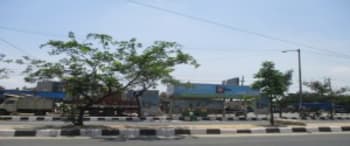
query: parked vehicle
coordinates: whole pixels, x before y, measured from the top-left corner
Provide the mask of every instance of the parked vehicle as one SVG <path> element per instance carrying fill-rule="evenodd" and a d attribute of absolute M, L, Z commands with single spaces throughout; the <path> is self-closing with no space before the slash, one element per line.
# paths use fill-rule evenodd
<path fill-rule="evenodd" d="M 349 111 L 344 107 L 346 106 L 339 105 L 335 105 L 335 110 L 334 108 L 335 113 L 349 113 Z"/>
<path fill-rule="evenodd" d="M 23 113 L 33 113 L 36 115 L 44 115 L 48 112 L 52 112 L 54 109 L 54 101 L 51 99 L 30 96 L 8 95 L 0 105 L 0 115 L 12 114 Z"/>
<path fill-rule="evenodd" d="M 248 109 L 248 104 L 247 106 L 243 100 L 234 100 L 236 101 L 231 101 L 225 102 L 226 112 L 226 113 L 231 114 L 233 114 L 238 117 L 238 116 L 242 116 L 247 117 Z"/>
<path fill-rule="evenodd" d="M 10 114 L 25 113 L 33 113 L 36 115 L 44 115 L 48 112 L 59 112 L 55 109 L 61 108 L 64 104 L 56 104 L 58 103 L 66 103 L 68 104 L 72 102 L 70 97 L 65 96 L 65 93 L 61 92 L 34 91 L 7 90 L 1 90 L 2 92 L 1 97 L 2 103 L 0 103 L 0 115 Z M 87 111 L 90 116 L 128 116 L 137 114 L 138 107 L 136 99 L 133 95 L 134 91 L 131 90 L 121 95 L 112 95 L 107 97 L 103 100 L 91 106 Z M 149 90 L 144 92 L 140 99 L 141 99 L 141 110 L 145 116 L 159 115 L 160 111 L 159 90 Z"/>
<path fill-rule="evenodd" d="M 131 91 L 131 90 L 121 95 L 117 94 L 115 94 L 111 95 L 105 98 L 101 101 L 97 103 L 96 103 L 87 109 L 88 115 L 93 116 L 132 116 L 130 115 L 136 116 L 137 110 L 138 110 L 138 106 L 136 100 L 136 99 L 133 95 L 134 91 Z M 159 91 L 157 90 L 149 90 L 144 92 L 140 99 L 141 99 L 141 112 L 143 112 L 143 115 L 156 115 L 160 113 L 159 104 L 160 106 L 159 95 Z M 68 96 L 65 101 L 68 102 L 72 102 Z"/>
<path fill-rule="evenodd" d="M 122 97 L 121 95 L 112 95 L 105 98 L 105 99 L 100 102 L 93 105 L 88 109 L 88 114 L 91 116 L 126 116 L 131 114 L 132 113 L 137 113 L 137 109 L 138 107 L 135 99 Z"/>
<path fill-rule="evenodd" d="M 335 113 L 345 113 L 347 112 L 344 106 L 340 105 L 332 105 L 332 103 L 328 102 L 313 102 L 311 103 L 303 103 L 302 106 L 303 112 L 302 117 L 307 117 L 307 116 L 315 118 L 318 117 L 320 117 L 322 113 L 326 113 L 330 114 L 330 113 L 333 109 Z M 296 107 L 298 106 L 296 105 L 295 105 Z"/>

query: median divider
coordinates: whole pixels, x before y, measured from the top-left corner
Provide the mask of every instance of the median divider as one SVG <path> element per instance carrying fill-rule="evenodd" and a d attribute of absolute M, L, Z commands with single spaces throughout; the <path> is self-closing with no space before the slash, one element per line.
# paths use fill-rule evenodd
<path fill-rule="evenodd" d="M 126 121 L 131 121 L 135 122 L 140 121 L 171 121 L 175 120 L 186 121 L 265 121 L 269 119 L 266 117 L 247 117 L 249 118 L 243 117 L 197 117 L 193 118 L 187 117 L 168 117 L 162 116 L 164 117 L 84 117 L 84 121 L 97 121 L 101 122 Z M 62 121 L 65 119 L 61 117 L 43 116 L 0 116 L 0 121 L 22 121 L 24 122 L 29 121 L 33 122 L 34 121 Z M 336 117 L 332 119 L 326 117 L 314 118 L 307 118 L 302 119 L 294 117 L 289 117 L 291 118 L 282 117 L 284 118 L 277 118 L 276 122 L 283 122 L 281 123 L 290 122 L 297 123 L 299 122 L 295 120 L 303 121 L 308 120 L 350 120 L 350 118 L 346 117 Z"/>
<path fill-rule="evenodd" d="M 86 128 L 78 129 L 80 128 L 58 129 L 40 129 L 36 130 L 26 129 L 0 129 L 0 137 L 78 137 L 96 137 L 94 138 L 103 137 L 122 137 L 127 138 L 150 137 L 164 137 L 185 136 L 208 135 L 238 135 L 243 134 L 247 135 L 252 134 L 266 134 L 289 133 L 329 133 L 350 132 L 350 126 L 331 126 L 327 127 L 323 126 L 321 127 L 258 127 L 247 129 L 232 129 L 210 128 L 173 128 L 123 128 L 119 129 L 107 128 Z"/>

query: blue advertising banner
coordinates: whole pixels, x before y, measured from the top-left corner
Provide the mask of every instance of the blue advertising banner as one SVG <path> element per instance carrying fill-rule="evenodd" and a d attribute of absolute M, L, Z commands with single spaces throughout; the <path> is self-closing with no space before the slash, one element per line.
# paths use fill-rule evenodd
<path fill-rule="evenodd" d="M 168 94 L 175 98 L 239 98 L 239 96 L 245 96 L 243 95 L 252 96 L 257 96 L 259 95 L 259 91 L 253 89 L 248 86 L 235 86 L 231 85 L 211 84 L 183 84 L 179 85 L 173 86 L 168 86 Z"/>

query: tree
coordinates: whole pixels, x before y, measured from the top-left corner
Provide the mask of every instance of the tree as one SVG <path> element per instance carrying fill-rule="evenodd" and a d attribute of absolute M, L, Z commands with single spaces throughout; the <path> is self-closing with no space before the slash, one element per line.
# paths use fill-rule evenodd
<path fill-rule="evenodd" d="M 269 106 L 270 112 L 270 124 L 274 126 L 273 105 L 273 100 L 277 98 L 279 96 L 283 96 L 283 95 L 288 89 L 288 88 L 291 84 L 292 70 L 290 70 L 285 73 L 283 73 L 275 69 L 274 63 L 269 61 L 265 61 L 260 69 L 254 76 L 255 79 L 258 79 L 253 83 L 252 87 L 261 91 L 262 96 L 266 96 L 268 97 L 270 102 Z"/>
<path fill-rule="evenodd" d="M 278 106 L 279 117 L 282 118 L 283 116 L 282 115 L 283 111 L 283 107 L 286 107 L 287 105 L 286 97 L 287 98 L 286 96 L 277 96 L 279 97 L 275 98 L 275 101 Z"/>
<path fill-rule="evenodd" d="M 55 61 L 50 61 L 34 59 L 28 57 L 24 57 L 24 61 L 28 63 L 25 73 L 27 73 L 26 81 L 31 82 L 35 82 L 40 80 L 53 79 L 59 79 L 65 83 L 65 90 L 68 96 L 72 97 L 72 104 L 66 109 L 71 109 L 71 120 L 74 125 L 83 125 L 83 117 L 86 110 L 94 104 L 104 100 L 107 97 L 113 94 L 121 94 L 127 90 L 133 89 L 139 91 L 135 95 L 137 103 L 140 107 L 140 98 L 145 91 L 150 88 L 154 88 L 160 83 L 169 84 L 167 83 L 175 84 L 179 82 L 171 74 L 175 69 L 174 67 L 181 64 L 186 64 L 198 67 L 199 65 L 193 57 L 181 51 L 182 46 L 175 42 L 157 41 L 150 46 L 146 47 L 140 54 L 138 50 L 142 49 L 142 44 L 137 42 L 134 38 L 127 41 L 115 41 L 111 36 L 103 34 L 88 34 L 85 41 L 79 42 L 74 35 L 74 33 L 70 32 L 68 41 L 51 40 L 41 46 L 45 48 L 51 48 L 47 54 L 60 58 Z M 140 108 L 137 113 L 141 116 Z"/>
<path fill-rule="evenodd" d="M 321 81 L 310 81 L 308 82 L 303 82 L 303 84 L 311 89 L 312 91 L 320 96 L 323 96 L 330 93 L 331 92 L 330 88 L 330 84 L 327 84 L 329 83 L 325 81 L 323 84 Z"/>
<path fill-rule="evenodd" d="M 244 108 L 245 112 L 244 117 L 245 115 L 245 119 L 246 118 L 249 111 L 249 108 L 253 108 L 254 104 L 258 97 L 259 96 L 249 95 L 243 95 L 239 96 L 240 98 L 241 100 L 242 98 L 242 107 Z"/>
<path fill-rule="evenodd" d="M 348 91 L 349 91 L 349 88 L 345 87 L 342 87 L 338 89 L 334 90 L 331 86 L 331 81 L 329 77 L 322 82 L 320 81 L 314 81 L 304 82 L 303 84 L 308 87 L 316 94 L 322 98 L 326 98 L 331 104 L 331 108 L 329 112 L 331 120 L 332 118 L 333 120 L 335 111 L 334 105 L 336 98 L 342 95 Z"/>
<path fill-rule="evenodd" d="M 1 67 L 0 70 L 0 79 L 8 78 L 8 74 L 12 72 L 7 68 L 5 67 Z M 0 63 L 10 63 L 13 61 L 10 59 L 6 59 L 6 55 L 5 54 L 1 54 L 0 52 Z"/>

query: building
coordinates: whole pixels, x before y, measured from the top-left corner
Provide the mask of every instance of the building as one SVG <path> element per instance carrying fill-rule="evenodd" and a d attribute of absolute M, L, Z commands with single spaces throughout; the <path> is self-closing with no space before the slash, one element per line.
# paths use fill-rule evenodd
<path fill-rule="evenodd" d="M 239 86 L 240 80 L 238 77 L 234 77 L 236 78 L 233 78 L 222 81 L 222 84 L 225 85 Z"/>
<path fill-rule="evenodd" d="M 63 92 L 54 92 L 38 91 L 31 91 L 15 90 L 0 90 L 0 98 L 7 94 L 18 95 L 28 95 L 38 97 L 47 98 L 55 100 L 63 100 L 65 96 L 65 93 Z"/>
<path fill-rule="evenodd" d="M 28 96 L 33 96 L 38 97 L 51 99 L 56 101 L 60 101 L 64 100 L 65 96 L 65 94 L 63 91 L 63 84 L 62 82 L 48 81 L 42 81 L 44 82 L 39 82 L 37 83 L 37 87 L 33 88 L 28 88 L 24 87 L 23 89 L 25 90 L 11 89 L 8 90 L 4 89 L 0 89 L 0 102 L 5 99 L 5 95 L 11 95 Z"/>
<path fill-rule="evenodd" d="M 167 89 L 167 94 L 172 101 L 171 105 L 171 112 L 177 113 L 181 113 L 188 110 L 196 111 L 197 110 L 205 110 L 211 113 L 221 113 L 223 112 L 227 102 L 232 102 L 241 100 L 243 96 L 259 96 L 259 91 L 253 89 L 248 86 L 225 85 L 221 84 L 212 84 L 194 83 L 192 84 L 170 85 Z"/>
<path fill-rule="evenodd" d="M 37 85 L 38 86 L 34 89 L 37 91 L 55 92 L 63 92 L 64 90 L 64 84 L 63 82 L 53 81 L 41 81 L 43 82 L 38 82 Z"/>

